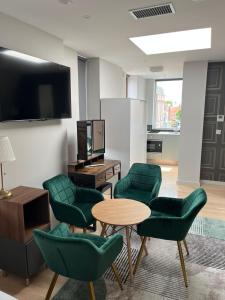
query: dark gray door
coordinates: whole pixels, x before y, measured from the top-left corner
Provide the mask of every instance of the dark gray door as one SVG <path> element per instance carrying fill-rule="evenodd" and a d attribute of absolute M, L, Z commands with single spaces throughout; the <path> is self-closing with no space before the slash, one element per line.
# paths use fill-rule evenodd
<path fill-rule="evenodd" d="M 201 164 L 201 179 L 204 180 L 221 181 L 225 182 L 225 123 L 223 117 L 225 114 L 225 62 L 220 62 L 218 63 L 209 63 L 208 69 L 207 80 L 207 85 L 205 105 L 204 121 L 203 134 L 202 155 Z"/>

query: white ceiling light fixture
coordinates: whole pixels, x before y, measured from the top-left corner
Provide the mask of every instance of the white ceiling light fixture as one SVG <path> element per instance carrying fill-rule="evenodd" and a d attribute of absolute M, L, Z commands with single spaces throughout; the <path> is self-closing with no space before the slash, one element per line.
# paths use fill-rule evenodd
<path fill-rule="evenodd" d="M 201 29 L 196 29 L 167 33 L 129 38 L 130 41 L 132 42 L 147 55 L 167 53 L 195 50 L 203 49 L 207 49 L 211 48 L 211 28 L 203 28 Z"/>
<path fill-rule="evenodd" d="M 60 4 L 67 5 L 73 4 L 73 1 L 71 0 L 58 0 Z"/>
<path fill-rule="evenodd" d="M 39 64 L 42 63 L 47 63 L 47 61 L 45 60 L 41 60 L 43 59 L 38 58 L 22 53 L 12 50 L 6 50 L 1 53 L 3 54 L 14 57 L 20 59 L 35 63 Z"/>
<path fill-rule="evenodd" d="M 164 68 L 163 66 L 151 66 L 149 69 L 150 71 L 154 73 L 155 72 L 161 72 L 165 69 Z"/>

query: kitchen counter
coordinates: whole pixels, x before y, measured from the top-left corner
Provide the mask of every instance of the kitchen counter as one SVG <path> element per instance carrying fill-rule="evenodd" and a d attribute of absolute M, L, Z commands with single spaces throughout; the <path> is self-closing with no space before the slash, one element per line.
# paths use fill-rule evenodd
<path fill-rule="evenodd" d="M 170 135 L 168 136 L 173 135 L 178 135 L 179 137 L 180 133 L 181 132 L 171 131 L 167 131 L 153 132 L 149 132 L 148 130 L 147 135 L 147 136 L 152 135 L 152 136 L 165 135 L 167 136 Z"/>

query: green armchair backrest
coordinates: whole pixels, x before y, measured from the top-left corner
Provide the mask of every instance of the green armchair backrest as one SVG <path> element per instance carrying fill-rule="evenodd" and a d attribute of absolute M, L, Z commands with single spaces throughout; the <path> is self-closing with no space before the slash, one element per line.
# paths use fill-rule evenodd
<path fill-rule="evenodd" d="M 163 198 L 165 197 L 156 198 L 150 203 L 150 207 L 152 210 L 152 216 L 151 216 L 138 226 L 138 234 L 142 236 L 149 236 L 157 238 L 178 241 L 182 241 L 187 234 L 196 216 L 201 209 L 207 202 L 207 196 L 205 192 L 202 188 L 198 188 L 189 195 L 189 196 L 182 200 L 183 199 Z M 173 215 L 173 210 L 177 213 Z"/>
<path fill-rule="evenodd" d="M 131 167 L 129 171 L 127 176 L 129 177 L 131 186 L 137 189 L 144 190 L 148 190 L 146 191 L 152 190 L 156 183 L 157 182 L 159 183 L 159 187 L 160 189 L 161 179 L 161 169 L 158 165 L 154 165 L 142 163 L 134 163 Z"/>
<path fill-rule="evenodd" d="M 94 223 L 95 221 L 91 213 L 93 205 L 104 199 L 103 194 L 98 191 L 93 189 L 84 188 L 76 186 L 73 183 L 66 175 L 60 174 L 48 180 L 43 183 L 43 187 L 49 191 L 50 198 L 50 202 L 54 215 L 59 221 L 76 226 L 77 227 L 85 228 Z"/>
<path fill-rule="evenodd" d="M 68 204 L 73 204 L 75 197 L 76 191 L 76 187 L 69 178 L 65 175 L 60 174 L 48 180 L 43 183 L 43 187 L 49 191 L 50 195 L 50 202 L 55 201 L 57 201 Z"/>
<path fill-rule="evenodd" d="M 51 270 L 58 274 L 81 281 L 92 281 L 98 279 L 111 265 L 121 250 L 122 249 L 123 241 L 122 236 L 118 234 L 113 236 L 107 240 L 103 245 L 99 247 L 91 241 L 93 237 L 88 234 L 74 234 L 70 233 L 67 224 L 62 223 L 50 232 L 45 232 L 37 229 L 33 231 L 34 237 L 41 251 L 45 261 Z"/>

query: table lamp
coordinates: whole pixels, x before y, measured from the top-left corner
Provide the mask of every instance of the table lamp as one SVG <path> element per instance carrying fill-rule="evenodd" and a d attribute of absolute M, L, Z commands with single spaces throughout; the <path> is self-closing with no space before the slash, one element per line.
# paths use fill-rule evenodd
<path fill-rule="evenodd" d="M 0 199 L 8 198 L 13 194 L 11 193 L 13 192 L 4 190 L 3 165 L 4 162 L 13 161 L 15 160 L 14 152 L 13 151 L 9 138 L 5 136 L 1 136 L 3 137 L 0 137 L 0 164 L 1 178 L 1 182 Z"/>

